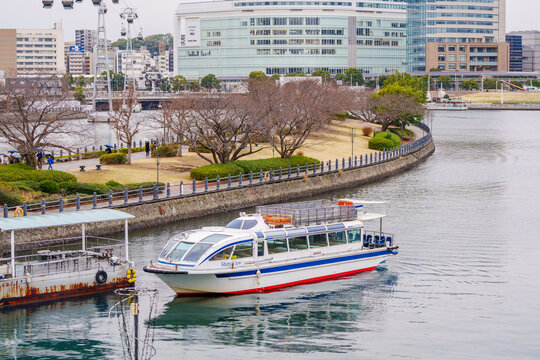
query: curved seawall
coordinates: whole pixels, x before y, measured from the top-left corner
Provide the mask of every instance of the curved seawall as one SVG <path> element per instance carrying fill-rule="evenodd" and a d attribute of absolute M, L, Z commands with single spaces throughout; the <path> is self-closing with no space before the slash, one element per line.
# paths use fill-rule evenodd
<path fill-rule="evenodd" d="M 423 137 L 425 144 L 416 151 L 385 161 L 357 168 L 338 170 L 315 174 L 306 174 L 303 178 L 290 180 L 286 179 L 279 181 L 257 185 L 185 196 L 166 200 L 158 200 L 141 204 L 121 206 L 116 207 L 137 217 L 130 221 L 130 229 L 148 228 L 168 223 L 173 222 L 266 204 L 283 202 L 345 188 L 354 187 L 398 174 L 417 165 L 434 153 L 435 146 L 430 134 L 427 142 Z M 28 250 L 32 248 L 41 247 L 38 241 L 58 238 L 79 237 L 81 231 L 79 225 L 70 227 L 54 228 L 16 232 L 17 250 Z M 87 225 L 87 234 L 97 236 L 123 231 L 123 223 L 113 223 Z M 0 242 L 0 254 L 9 250 L 9 234 L 1 233 L 3 242 Z"/>

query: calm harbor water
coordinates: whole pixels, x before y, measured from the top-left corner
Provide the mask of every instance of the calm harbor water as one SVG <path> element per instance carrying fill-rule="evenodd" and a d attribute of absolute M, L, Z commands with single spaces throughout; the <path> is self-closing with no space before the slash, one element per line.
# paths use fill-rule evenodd
<path fill-rule="evenodd" d="M 338 280 L 296 287 L 273 293 L 229 297 L 176 299 L 173 293 L 155 277 L 141 272 L 142 265 L 159 253 L 164 242 L 173 234 L 189 228 L 222 223 L 236 216 L 236 212 L 132 233 L 132 249 L 139 270 L 138 286 L 159 288 L 155 341 L 158 359 L 272 358 L 277 359 L 386 359 L 391 358 L 480 359 L 531 359 L 540 357 L 540 281 L 538 275 L 540 268 L 540 139 L 540 114 L 536 112 L 439 112 L 434 115 L 433 125 L 437 151 L 431 158 L 412 170 L 375 184 L 328 194 L 326 198 L 352 197 L 389 200 L 385 229 L 396 234 L 401 252 L 376 271 Z M 114 295 L 106 295 L 0 312 L 0 358 L 81 359 L 97 358 L 118 359 L 123 355 L 115 321 L 107 318 L 108 309 L 115 301 Z"/>

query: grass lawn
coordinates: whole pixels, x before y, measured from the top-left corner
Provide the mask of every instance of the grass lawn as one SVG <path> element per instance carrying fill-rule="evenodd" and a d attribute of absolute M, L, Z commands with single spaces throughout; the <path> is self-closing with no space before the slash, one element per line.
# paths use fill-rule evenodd
<path fill-rule="evenodd" d="M 306 156 L 315 158 L 324 161 L 351 157 L 351 128 L 355 128 L 354 147 L 354 155 L 376 152 L 367 148 L 370 137 L 362 136 L 362 128 L 367 125 L 359 121 L 346 120 L 331 126 L 328 131 L 308 139 L 300 151 Z M 130 165 L 104 165 L 101 171 L 89 170 L 82 172 L 75 170 L 69 172 L 76 176 L 79 182 L 101 183 L 103 184 L 110 180 L 114 180 L 122 184 L 143 182 L 156 180 L 156 159 L 145 159 L 143 160 L 135 161 Z M 160 158 L 159 176 L 160 182 L 178 183 L 182 181 L 191 182 L 190 172 L 193 168 L 209 164 L 194 153 L 187 153 L 182 157 Z M 272 157 L 272 150 L 269 144 L 258 144 L 265 149 L 242 158 L 247 160 Z M 275 156 L 279 156 L 276 151 Z"/>
<path fill-rule="evenodd" d="M 540 92 L 512 92 L 504 91 L 504 103 L 540 103 Z M 472 94 L 459 97 L 464 100 L 468 101 L 472 103 L 500 103 L 501 97 L 500 92 L 481 92 Z"/>

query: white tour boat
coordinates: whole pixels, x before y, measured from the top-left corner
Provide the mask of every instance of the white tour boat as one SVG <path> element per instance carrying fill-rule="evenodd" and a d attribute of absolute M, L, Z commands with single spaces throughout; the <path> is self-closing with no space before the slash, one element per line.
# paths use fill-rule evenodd
<path fill-rule="evenodd" d="M 129 260 L 128 239 L 128 220 L 135 217 L 120 211 L 109 209 L 94 209 L 96 210 L 77 211 L 0 219 L 0 231 L 10 233 L 11 256 L 7 258 L 0 258 L 0 309 L 25 304 L 43 302 L 69 297 L 113 290 L 117 288 L 133 286 L 136 276 L 133 268 L 134 264 Z M 51 228 L 51 232 L 58 231 L 60 227 L 81 225 L 81 236 L 74 238 L 45 240 L 32 244 L 38 251 L 16 256 L 15 232 L 24 232 L 19 236 L 24 237 L 25 232 L 37 229 Z M 92 236 L 88 236 L 86 225 L 106 222 L 123 223 L 124 239 L 120 240 Z"/>
<path fill-rule="evenodd" d="M 386 215 L 379 213 L 368 213 L 364 211 L 364 204 L 380 204 L 384 203 L 347 199 L 341 199 L 337 204 L 321 200 L 316 201 L 260 206 L 256 208 L 256 213 L 248 215 L 244 213 L 224 227 L 207 227 L 178 234 L 168 241 L 157 260 L 144 267 L 145 272 L 154 273 L 179 295 L 226 294 L 237 294 L 268 291 L 303 283 L 315 282 L 372 270 L 391 256 L 397 253 L 393 235 L 382 232 L 382 218 Z M 364 221 L 379 220 L 379 231 L 369 231 L 364 228 Z"/>

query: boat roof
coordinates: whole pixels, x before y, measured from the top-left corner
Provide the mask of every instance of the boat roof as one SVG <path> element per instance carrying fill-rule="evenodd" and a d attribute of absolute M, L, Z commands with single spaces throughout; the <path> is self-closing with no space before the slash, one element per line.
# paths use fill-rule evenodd
<path fill-rule="evenodd" d="M 12 218 L 4 218 L 0 219 L 0 231 L 12 231 L 59 226 L 75 225 L 109 221 L 123 220 L 135 218 L 133 215 L 120 211 L 111 209 L 94 209 L 92 210 L 77 211 L 40 215 L 28 216 Z"/>

